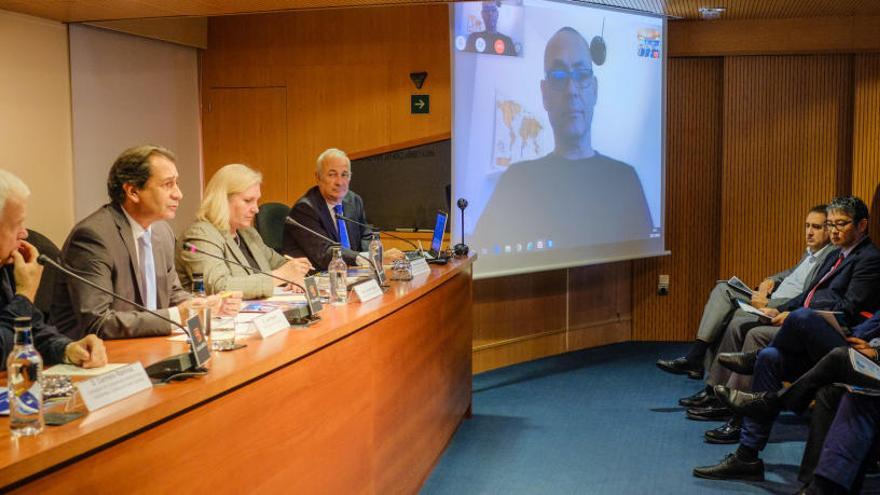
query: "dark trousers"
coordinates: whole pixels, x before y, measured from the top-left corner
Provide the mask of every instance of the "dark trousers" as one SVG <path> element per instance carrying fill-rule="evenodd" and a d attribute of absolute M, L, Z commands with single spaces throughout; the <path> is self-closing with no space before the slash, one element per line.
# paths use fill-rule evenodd
<path fill-rule="evenodd" d="M 876 389 L 880 389 L 880 381 L 856 372 L 852 365 L 849 347 L 839 347 L 833 349 L 827 354 L 814 366 L 797 379 L 792 385 L 780 394 L 784 407 L 795 412 L 800 413 L 806 410 L 820 388 L 835 383 L 843 383 Z"/>
<path fill-rule="evenodd" d="M 880 424 L 880 399 L 845 393 L 842 388 L 830 386 L 821 389 L 816 396 L 816 403 L 810 425 L 810 432 L 801 464 L 798 479 L 804 483 L 810 483 L 814 473 L 832 481 L 853 493 L 860 491 L 868 463 L 876 457 L 878 445 L 877 431 Z"/>
<path fill-rule="evenodd" d="M 759 352 L 754 374 L 752 388 L 753 392 L 775 392 L 781 389 L 784 380 L 793 381 L 810 369 L 823 357 L 834 348 L 848 345 L 846 340 L 820 316 L 808 309 L 798 309 L 789 314 L 770 346 Z M 753 418 L 744 418 L 740 441 L 743 445 L 760 451 L 766 446 L 774 420 L 757 420 Z"/>

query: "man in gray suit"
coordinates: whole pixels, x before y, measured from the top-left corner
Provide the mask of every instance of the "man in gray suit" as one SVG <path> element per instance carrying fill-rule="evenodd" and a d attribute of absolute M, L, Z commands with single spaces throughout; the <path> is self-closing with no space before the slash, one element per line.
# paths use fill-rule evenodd
<path fill-rule="evenodd" d="M 712 291 L 703 311 L 695 342 L 686 356 L 671 360 L 658 360 L 656 364 L 662 370 L 676 374 L 685 374 L 694 379 L 702 378 L 704 367 L 715 359 L 711 351 L 712 347 L 722 339 L 729 322 L 734 321 L 738 324 L 745 324 L 751 321 L 757 321 L 757 317 L 749 315 L 736 307 L 736 300 L 750 303 L 758 308 L 779 306 L 803 292 L 807 287 L 813 276 L 833 247 L 829 243 L 829 237 L 825 225 L 826 213 L 824 204 L 815 206 L 809 211 L 805 223 L 805 233 L 806 251 L 797 265 L 779 273 L 767 277 L 752 295 L 731 286 L 725 281 L 718 282 Z"/>
<path fill-rule="evenodd" d="M 178 174 L 173 153 L 161 147 L 145 145 L 128 149 L 117 158 L 109 173 L 107 185 L 111 201 L 77 224 L 62 247 L 62 260 L 82 276 L 98 285 L 139 303 L 177 321 L 186 317 L 190 294 L 182 289 L 174 264 L 175 238 L 166 220 L 174 218 L 179 203 L 183 195 L 178 186 Z M 169 335 L 172 329 L 171 324 L 147 312 L 138 310 L 130 305 L 71 278 L 60 278 L 56 286 L 51 313 L 58 330 L 76 340 L 86 333 L 94 333 L 106 339 Z"/>

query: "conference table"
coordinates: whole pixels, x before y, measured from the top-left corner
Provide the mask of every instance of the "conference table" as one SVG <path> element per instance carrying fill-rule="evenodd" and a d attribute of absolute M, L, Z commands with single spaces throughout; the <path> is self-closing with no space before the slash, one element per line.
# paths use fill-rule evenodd
<path fill-rule="evenodd" d="M 256 334 L 243 341 L 248 346 L 232 352 L 214 353 L 208 375 L 158 386 L 94 411 L 64 426 L 48 427 L 38 437 L 11 438 L 7 419 L 0 420 L 0 491 L 39 493 L 417 493 L 461 421 L 471 413 L 472 257 L 455 259 L 409 281 L 390 282 L 391 287 L 379 298 L 340 306 L 325 306 L 319 322 L 305 328 L 291 328 L 261 340 Z M 140 362 L 146 365 L 185 350 L 185 344 L 158 337 L 106 342 L 110 362 Z"/>

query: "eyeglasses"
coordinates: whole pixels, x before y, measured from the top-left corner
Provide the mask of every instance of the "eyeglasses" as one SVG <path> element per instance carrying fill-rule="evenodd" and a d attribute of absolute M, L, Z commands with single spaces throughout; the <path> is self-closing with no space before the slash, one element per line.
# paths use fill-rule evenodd
<path fill-rule="evenodd" d="M 831 222 L 829 221 L 825 223 L 825 227 L 830 230 L 835 229 L 841 231 L 845 230 L 847 226 L 853 223 L 853 220 L 843 221 Z"/>
<path fill-rule="evenodd" d="M 570 79 L 574 82 L 576 86 L 582 87 L 587 87 L 595 80 L 592 68 L 579 68 L 571 70 L 556 69 L 545 72 L 545 79 L 553 90 L 562 90 L 566 88 Z"/>

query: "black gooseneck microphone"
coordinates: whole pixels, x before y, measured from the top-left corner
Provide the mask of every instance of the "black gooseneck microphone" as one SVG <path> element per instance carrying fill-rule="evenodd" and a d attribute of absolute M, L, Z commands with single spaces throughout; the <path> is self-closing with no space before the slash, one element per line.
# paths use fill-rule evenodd
<path fill-rule="evenodd" d="M 207 373 L 207 369 L 201 367 L 195 347 L 196 344 L 189 329 L 177 322 L 159 313 L 99 285 L 81 276 L 57 261 L 41 253 L 36 260 L 43 266 L 50 266 L 64 274 L 117 299 L 127 303 L 139 310 L 149 313 L 183 330 L 189 339 L 190 352 L 175 355 L 148 366 L 144 368 L 150 378 L 159 382 L 166 382 L 171 380 L 193 376 L 203 375 Z"/>
<path fill-rule="evenodd" d="M 202 254 L 210 257 L 216 259 L 234 264 L 254 273 L 264 275 L 297 287 L 305 292 L 305 288 L 300 284 L 294 281 L 275 275 L 270 272 L 266 272 L 261 270 L 239 262 L 235 260 L 207 252 L 186 241 L 182 246 L 184 250 L 194 253 Z"/>
<path fill-rule="evenodd" d="M 364 223 L 358 221 L 342 215 L 336 215 L 336 217 L 345 221 L 349 222 L 368 228 L 372 230 L 380 231 L 392 238 L 397 239 L 406 243 L 409 245 L 421 255 L 424 256 L 424 253 L 421 247 L 418 246 L 410 240 L 400 236 L 395 235 L 385 230 L 377 228 L 375 225 Z"/>
<path fill-rule="evenodd" d="M 468 246 L 464 243 L 464 211 L 468 205 L 468 201 L 464 198 L 459 198 L 457 201 L 457 205 L 461 212 L 461 238 L 460 242 L 453 247 L 453 251 L 456 256 L 465 256 L 468 254 L 469 250 Z"/>
<path fill-rule="evenodd" d="M 323 234 L 307 227 L 288 215 L 285 219 L 285 223 L 301 228 L 315 236 L 330 243 L 330 247 L 341 246 L 339 242 L 335 241 Z M 390 287 L 390 286 L 382 282 L 383 278 L 380 274 L 378 269 L 372 260 L 362 254 L 358 251 L 352 250 L 356 255 L 356 256 L 365 260 L 368 262 L 368 266 L 371 268 L 378 283 L 383 289 Z M 345 219 L 339 215 L 339 218 L 343 218 L 344 221 Z"/>
<path fill-rule="evenodd" d="M 252 272 L 256 274 L 261 274 L 295 286 L 301 289 L 307 299 L 309 296 L 307 290 L 301 285 L 291 280 L 280 277 L 275 275 L 270 272 L 266 272 L 231 259 L 213 254 L 200 249 L 191 243 L 185 242 L 182 246 L 183 249 L 192 253 L 197 253 L 205 255 L 209 257 L 234 264 Z M 304 315 L 298 307 L 291 308 L 285 311 L 284 314 L 289 323 L 296 325 L 307 325 L 316 321 L 321 318 L 312 309 L 311 303 L 305 305 L 306 310 Z"/>

